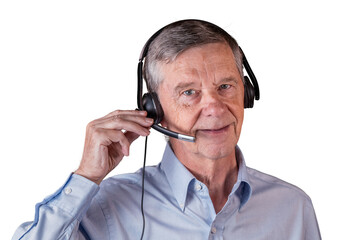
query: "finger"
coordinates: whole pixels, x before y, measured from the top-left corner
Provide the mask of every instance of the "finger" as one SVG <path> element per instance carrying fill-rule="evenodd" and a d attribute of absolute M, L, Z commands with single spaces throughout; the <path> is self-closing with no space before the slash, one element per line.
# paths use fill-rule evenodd
<path fill-rule="evenodd" d="M 103 120 L 96 123 L 94 122 L 92 126 L 94 128 L 112 129 L 117 130 L 123 130 L 137 133 L 138 135 L 145 136 L 149 134 L 149 129 L 150 127 L 153 123 L 153 119 L 144 117 L 132 116 L 127 115 L 121 117 L 117 115 L 116 115 L 114 116 L 113 116 Z"/>
<path fill-rule="evenodd" d="M 108 130 L 102 129 L 104 130 L 101 130 L 106 136 L 108 140 L 106 144 L 108 146 L 114 143 L 119 143 L 119 144 L 121 147 L 121 151 L 123 155 L 128 156 L 129 154 L 130 141 L 129 140 L 125 135 L 123 132 L 119 131 L 112 130 Z"/>
<path fill-rule="evenodd" d="M 117 142 L 113 142 L 113 143 L 109 145 L 109 153 L 113 160 L 114 158 L 115 162 L 116 160 L 115 165 L 119 164 L 116 162 L 123 158 L 124 154 L 124 151 L 122 146 Z M 133 141 L 137 139 L 139 136 L 138 134 L 131 132 L 125 132 L 124 134 L 128 140 L 130 144 L 131 145 Z M 127 151 L 127 152 L 129 156 L 129 151 L 130 145 Z"/>
<path fill-rule="evenodd" d="M 110 121 L 114 121 L 117 122 L 118 120 L 122 120 L 132 122 L 145 126 L 151 126 L 152 123 L 153 125 L 153 119 L 151 118 L 147 118 L 146 116 L 138 115 L 128 115 L 125 114 L 121 115 L 116 115 L 110 116 L 99 121 L 98 123 L 102 123 Z"/>
<path fill-rule="evenodd" d="M 103 117 L 106 118 L 107 118 L 111 116 L 118 115 L 137 115 L 146 116 L 147 114 L 147 112 L 146 111 L 130 110 L 116 110 L 112 112 L 111 112 Z"/>
<path fill-rule="evenodd" d="M 110 164 L 113 166 L 112 168 L 116 167 L 121 160 L 123 159 L 124 155 L 123 156 L 121 145 L 117 143 L 113 143 L 108 147 L 109 149 L 109 151 L 108 151 L 110 158 L 113 162 Z"/>
<path fill-rule="evenodd" d="M 102 118 L 94 120 L 90 124 L 95 126 L 112 120 L 117 121 L 120 119 L 122 119 L 135 122 L 141 125 L 146 126 L 151 126 L 153 122 L 152 118 L 147 118 L 146 115 L 147 113 L 144 111 L 133 111 L 129 110 L 127 111 L 117 110 L 106 116 Z M 101 126 L 106 128 L 108 128 L 105 126 Z"/>

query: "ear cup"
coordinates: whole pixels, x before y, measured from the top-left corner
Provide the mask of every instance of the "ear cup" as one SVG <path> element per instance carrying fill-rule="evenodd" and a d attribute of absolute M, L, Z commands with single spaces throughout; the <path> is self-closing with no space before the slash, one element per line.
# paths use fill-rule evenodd
<path fill-rule="evenodd" d="M 255 93 L 255 89 L 253 85 L 251 83 L 248 77 L 246 75 L 244 78 L 244 108 L 252 108 L 254 105 Z"/>
<path fill-rule="evenodd" d="M 143 96 L 143 107 L 146 112 L 147 110 L 147 117 L 154 119 L 154 124 L 158 124 L 162 121 L 164 114 L 163 110 L 159 101 L 157 94 L 154 92 L 150 93 L 145 93 Z"/>

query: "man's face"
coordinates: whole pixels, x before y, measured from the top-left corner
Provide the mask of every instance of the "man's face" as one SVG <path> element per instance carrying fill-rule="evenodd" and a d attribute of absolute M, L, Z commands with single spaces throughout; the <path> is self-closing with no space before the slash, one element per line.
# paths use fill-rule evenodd
<path fill-rule="evenodd" d="M 161 69 L 164 79 L 160 85 L 158 90 L 158 94 L 165 114 L 162 125 L 174 131 L 194 136 L 196 137 L 196 143 L 191 143 L 175 139 L 171 139 L 171 143 L 174 151 L 184 152 L 184 154 L 191 154 L 197 157 L 203 157 L 211 159 L 223 158 L 233 153 L 234 148 L 238 141 L 240 135 L 243 118 L 244 109 L 243 105 L 244 93 L 244 88 L 241 77 L 237 69 L 233 53 L 230 47 L 224 43 L 211 43 L 188 49 L 178 56 L 174 62 L 167 64 L 162 64 Z"/>

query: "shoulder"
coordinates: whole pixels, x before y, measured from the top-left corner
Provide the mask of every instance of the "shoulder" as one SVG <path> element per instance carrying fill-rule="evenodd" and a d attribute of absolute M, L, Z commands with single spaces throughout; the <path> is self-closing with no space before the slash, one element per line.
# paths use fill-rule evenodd
<path fill-rule="evenodd" d="M 295 201 L 311 202 L 310 198 L 303 190 L 296 186 L 283 180 L 273 176 L 254 169 L 247 167 L 247 171 L 253 195 L 260 195 L 263 197 L 267 196 L 273 199 L 277 198 L 281 200 L 285 199 L 290 201 L 294 200 Z"/>
<path fill-rule="evenodd" d="M 119 197 L 119 195 L 127 196 L 141 194 L 142 188 L 143 173 L 143 169 L 139 169 L 137 172 L 131 173 L 119 174 L 108 178 L 103 181 L 100 185 L 100 195 L 104 197 L 109 197 L 115 194 Z M 146 191 L 153 188 L 157 188 L 164 178 L 163 174 L 159 166 L 147 166 L 144 171 L 145 187 Z"/>
<path fill-rule="evenodd" d="M 264 229 L 276 239 L 280 239 L 280 236 L 286 236 L 287 239 L 300 239 L 302 238 L 297 236 L 306 236 L 310 235 L 314 237 L 303 238 L 306 239 L 320 239 L 319 234 L 318 226 L 312 203 L 310 198 L 303 190 L 296 186 L 278 178 L 251 168 L 247 168 L 247 180 L 251 188 L 251 196 L 240 212 L 244 214 L 247 222 L 252 222 L 258 228 Z"/>

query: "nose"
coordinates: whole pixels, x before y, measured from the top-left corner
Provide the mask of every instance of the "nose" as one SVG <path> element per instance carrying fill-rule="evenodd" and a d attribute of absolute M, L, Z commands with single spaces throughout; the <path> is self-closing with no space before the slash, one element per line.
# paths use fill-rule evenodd
<path fill-rule="evenodd" d="M 212 116 L 217 117 L 222 115 L 226 110 L 226 105 L 223 100 L 222 96 L 219 95 L 217 91 L 213 90 L 209 90 L 202 93 L 202 97 L 201 101 L 202 105 L 202 114 L 209 117 Z"/>

